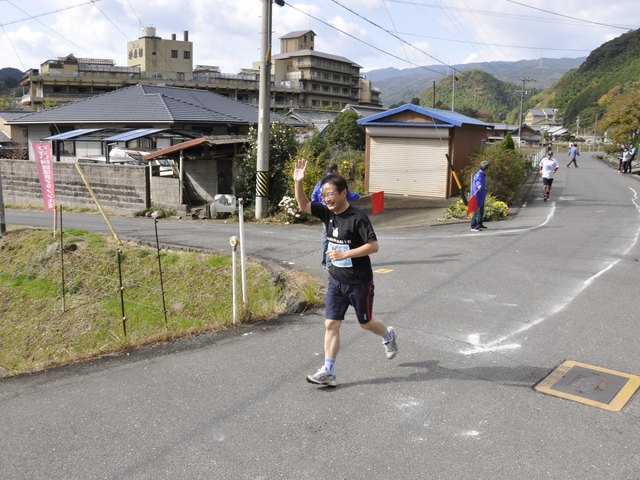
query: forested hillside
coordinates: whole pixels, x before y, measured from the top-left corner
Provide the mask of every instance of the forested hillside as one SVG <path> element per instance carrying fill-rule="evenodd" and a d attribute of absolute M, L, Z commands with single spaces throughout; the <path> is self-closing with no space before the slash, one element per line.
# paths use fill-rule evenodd
<path fill-rule="evenodd" d="M 585 57 L 555 59 L 543 58 L 532 60 L 484 62 L 454 65 L 458 79 L 465 71 L 478 70 L 485 72 L 502 81 L 519 85 L 521 77 L 536 78 L 535 88 L 543 89 L 558 81 L 568 71 L 577 67 L 584 62 Z M 382 99 L 386 107 L 406 103 L 419 96 L 426 88 L 430 88 L 434 81 L 441 82 L 452 81 L 451 68 L 441 65 L 431 65 L 430 66 L 402 69 L 389 68 L 370 71 L 366 73 L 366 77 L 371 80 L 376 88 L 380 88 L 382 95 Z"/>
<path fill-rule="evenodd" d="M 563 112 L 565 126 L 576 126 L 579 118 L 579 125 L 595 125 L 596 115 L 601 119 L 605 113 L 607 102 L 611 97 L 640 90 L 640 30 L 633 30 L 604 44 L 593 51 L 579 68 L 570 71 L 557 83 L 533 99 L 539 106 L 554 107 Z"/>
<path fill-rule="evenodd" d="M 435 105 L 434 100 L 433 88 L 424 90 L 418 97 L 421 105 L 426 106 L 447 109 L 451 108 L 452 98 L 455 94 L 455 111 L 489 122 L 502 122 L 517 123 L 517 117 L 519 110 L 521 98 L 520 87 L 513 83 L 500 81 L 488 73 L 476 70 L 462 72 L 458 76 L 458 80 L 455 85 L 455 92 L 451 80 L 442 80 L 436 85 L 435 94 Z"/>
<path fill-rule="evenodd" d="M 0 68 L 0 95 L 5 95 L 13 89 L 18 86 L 19 81 L 22 77 L 22 73 L 20 70 L 13 68 Z"/>

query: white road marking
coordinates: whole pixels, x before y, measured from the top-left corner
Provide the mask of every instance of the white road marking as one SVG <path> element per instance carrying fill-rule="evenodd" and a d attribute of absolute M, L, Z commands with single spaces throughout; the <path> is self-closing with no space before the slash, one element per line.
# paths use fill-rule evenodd
<path fill-rule="evenodd" d="M 565 301 L 551 308 L 547 316 L 539 318 L 520 327 L 512 331 L 507 334 L 487 343 L 480 343 L 480 335 L 476 333 L 471 334 L 467 337 L 467 341 L 473 348 L 460 350 L 459 353 L 466 355 L 470 355 L 478 353 L 493 352 L 500 350 L 512 349 L 519 348 L 521 345 L 513 343 L 502 345 L 503 343 L 524 332 L 544 322 L 554 315 L 560 312 L 568 306 L 598 278 L 619 263 L 621 259 L 616 259 L 606 264 L 600 271 L 583 281 L 573 294 L 568 297 Z M 640 237 L 640 226 L 637 230 L 633 240 L 623 253 L 624 256 L 628 255 L 633 248 L 637 245 Z M 633 188 L 628 187 L 634 194 L 632 201 L 640 214 L 640 206 L 638 202 L 638 194 Z"/>

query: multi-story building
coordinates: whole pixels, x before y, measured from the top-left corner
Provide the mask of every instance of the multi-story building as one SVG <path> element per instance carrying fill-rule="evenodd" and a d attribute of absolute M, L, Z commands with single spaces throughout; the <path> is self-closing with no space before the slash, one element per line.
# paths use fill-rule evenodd
<path fill-rule="evenodd" d="M 182 40 L 176 40 L 176 34 L 172 34 L 171 40 L 166 40 L 156 36 L 156 27 L 146 27 L 141 38 L 127 43 L 128 55 L 128 67 L 138 67 L 141 73 L 150 78 L 154 79 L 180 81 L 191 81 L 193 73 L 193 44 L 188 39 L 188 31 L 184 31 Z"/>
<path fill-rule="evenodd" d="M 128 67 L 116 66 L 113 60 L 78 58 L 72 55 L 44 62 L 39 69 L 29 69 L 20 81 L 24 92 L 20 103 L 35 111 L 139 83 L 205 89 L 256 106 L 259 102 L 259 65 L 255 64 L 253 69 L 243 69 L 237 74 L 222 73 L 218 67 L 198 65 L 193 69 L 193 44 L 188 39 L 188 31 L 184 32 L 183 40 L 177 40 L 174 33 L 169 41 L 156 36 L 155 27 L 146 27 L 141 38 L 127 43 Z M 360 66 L 344 57 L 314 51 L 314 34 L 311 30 L 288 34 L 281 38 L 281 53 L 273 56 L 271 79 L 271 109 L 285 112 L 292 108 L 327 108 L 342 109 L 348 104 L 381 106 L 380 91 L 374 88 L 369 81 L 360 76 Z"/>
<path fill-rule="evenodd" d="M 316 35 L 312 30 L 292 32 L 282 37 L 280 47 L 281 53 L 273 56 L 273 74 L 276 85 L 284 85 L 300 90 L 303 103 L 300 107 L 313 108 L 331 108 L 342 109 L 348 104 L 356 104 L 376 106 L 381 106 L 380 92 L 372 87 L 370 82 L 362 78 L 360 74 L 361 66 L 344 57 L 327 53 L 317 52 L 314 47 L 314 40 Z"/>

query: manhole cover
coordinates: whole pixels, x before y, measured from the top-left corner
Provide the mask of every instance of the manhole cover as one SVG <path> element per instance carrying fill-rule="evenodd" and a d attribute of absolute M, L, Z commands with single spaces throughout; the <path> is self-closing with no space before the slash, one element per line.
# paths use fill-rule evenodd
<path fill-rule="evenodd" d="M 640 386 L 640 377 L 621 372 L 574 361 L 566 361 L 535 387 L 536 391 L 579 402 L 585 404 L 612 411 L 620 411 L 631 398 Z"/>

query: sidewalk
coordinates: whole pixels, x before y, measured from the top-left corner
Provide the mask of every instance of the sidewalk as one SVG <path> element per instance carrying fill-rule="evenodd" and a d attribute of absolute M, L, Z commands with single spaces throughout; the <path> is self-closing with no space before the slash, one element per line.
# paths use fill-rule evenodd
<path fill-rule="evenodd" d="M 384 211 L 372 216 L 371 209 L 371 195 L 363 196 L 360 200 L 353 202 L 354 206 L 363 210 L 370 216 L 374 228 L 414 227 L 439 225 L 440 224 L 464 222 L 458 219 L 445 219 L 447 208 L 459 200 L 458 196 L 447 199 L 396 195 L 384 195 Z"/>

